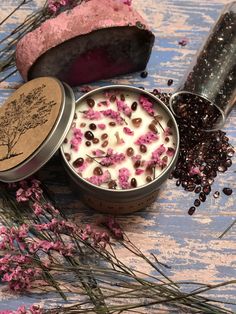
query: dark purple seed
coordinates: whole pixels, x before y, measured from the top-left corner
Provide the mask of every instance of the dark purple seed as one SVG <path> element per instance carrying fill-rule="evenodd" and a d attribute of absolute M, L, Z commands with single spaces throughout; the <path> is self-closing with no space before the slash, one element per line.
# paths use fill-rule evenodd
<path fill-rule="evenodd" d="M 107 140 L 103 142 L 101 146 L 104 148 L 105 147 L 108 145 L 108 141 Z"/>
<path fill-rule="evenodd" d="M 67 142 L 68 144 L 68 139 L 66 137 L 63 142 L 66 144 Z"/>
<path fill-rule="evenodd" d="M 194 191 L 196 186 L 195 184 L 189 184 L 186 186 L 186 190 L 190 192 Z"/>
<path fill-rule="evenodd" d="M 140 76 L 143 78 L 146 78 L 148 76 L 148 72 L 146 71 L 142 71 L 144 72 L 141 72 Z"/>
<path fill-rule="evenodd" d="M 83 165 L 84 161 L 84 159 L 82 158 L 78 158 L 73 162 L 73 166 L 76 168 L 77 168 Z"/>
<path fill-rule="evenodd" d="M 201 192 L 201 188 L 202 187 L 198 186 L 196 187 L 194 192 L 197 194 Z"/>
<path fill-rule="evenodd" d="M 182 181 L 182 187 L 186 188 L 188 184 L 188 182 L 186 181 Z"/>
<path fill-rule="evenodd" d="M 219 172 L 225 172 L 227 170 L 226 166 L 222 165 L 219 165 L 217 169 L 218 169 Z"/>
<path fill-rule="evenodd" d="M 165 137 L 165 141 L 168 142 L 169 142 L 169 137 Z"/>
<path fill-rule="evenodd" d="M 159 93 L 160 92 L 156 89 L 155 89 L 151 92 L 155 95 L 158 95 Z"/>
<path fill-rule="evenodd" d="M 85 143 L 87 147 L 91 146 L 91 142 L 90 141 L 86 141 Z"/>
<path fill-rule="evenodd" d="M 201 203 L 199 199 L 195 199 L 194 204 L 195 208 L 196 207 L 200 206 Z"/>
<path fill-rule="evenodd" d="M 110 100 L 111 102 L 115 102 L 116 100 L 116 95 L 112 95 L 110 98 Z"/>
<path fill-rule="evenodd" d="M 134 125 L 137 129 L 139 127 L 142 121 L 142 119 L 140 118 L 136 118 L 132 119 L 133 126 Z"/>
<path fill-rule="evenodd" d="M 224 187 L 226 188 L 222 188 L 224 189 L 222 190 L 225 195 L 230 196 L 232 194 L 233 190 L 230 188 Z"/>
<path fill-rule="evenodd" d="M 131 157 L 132 156 L 134 155 L 134 149 L 132 147 L 128 147 L 130 148 L 127 148 L 126 152 L 127 156 Z"/>
<path fill-rule="evenodd" d="M 131 106 L 132 111 L 136 111 L 138 105 L 137 102 L 133 102 Z"/>
<path fill-rule="evenodd" d="M 116 124 L 115 122 L 109 122 L 109 125 L 113 127 L 117 125 Z"/>
<path fill-rule="evenodd" d="M 69 153 L 65 153 L 65 157 L 67 161 L 70 161 L 71 159 L 71 155 Z"/>
<path fill-rule="evenodd" d="M 146 145 L 142 144 L 140 146 L 140 152 L 145 153 L 147 152 L 147 148 Z"/>
<path fill-rule="evenodd" d="M 95 138 L 91 141 L 95 144 L 99 143 L 99 139 L 97 138 Z"/>
<path fill-rule="evenodd" d="M 176 186 L 180 186 L 181 182 L 182 181 L 178 180 L 176 182 Z"/>
<path fill-rule="evenodd" d="M 173 120 L 171 119 L 169 119 L 167 123 L 167 125 L 170 129 L 173 125 Z"/>
<path fill-rule="evenodd" d="M 213 195 L 214 198 L 218 198 L 220 196 L 220 192 L 219 191 L 215 191 L 215 193 Z"/>
<path fill-rule="evenodd" d="M 205 202 L 206 200 L 206 194 L 204 192 L 200 192 L 199 197 L 199 199 L 201 202 Z"/>
<path fill-rule="evenodd" d="M 99 176 L 103 175 L 103 172 L 101 167 L 96 167 L 95 169 L 94 167 L 93 174 Z"/>
<path fill-rule="evenodd" d="M 140 159 L 139 161 L 138 159 L 134 164 L 135 169 L 136 168 L 140 167 L 141 163 Z"/>
<path fill-rule="evenodd" d="M 171 86 L 173 83 L 173 79 L 169 79 L 167 83 L 168 86 Z"/>
<path fill-rule="evenodd" d="M 228 150 L 227 148 L 227 153 L 228 157 L 233 157 L 233 156 L 235 152 L 233 148 L 229 148 Z"/>
<path fill-rule="evenodd" d="M 84 122 L 80 124 L 80 127 L 83 128 L 86 126 L 86 122 L 85 124 Z"/>
<path fill-rule="evenodd" d="M 133 188 L 137 187 L 137 182 L 135 178 L 132 178 L 131 181 L 131 187 L 133 187 Z"/>
<path fill-rule="evenodd" d="M 122 101 L 125 101 L 125 97 L 123 93 L 122 95 L 121 93 L 120 98 Z"/>
<path fill-rule="evenodd" d="M 90 108 L 94 107 L 95 103 L 94 99 L 91 98 L 87 98 L 89 99 L 86 99 L 86 101 L 89 107 L 92 107 Z"/>
<path fill-rule="evenodd" d="M 225 164 L 227 167 L 231 167 L 232 163 L 232 160 L 231 159 L 227 159 L 225 163 Z"/>
<path fill-rule="evenodd" d="M 93 140 L 94 138 L 94 136 L 92 132 L 90 131 L 86 131 L 84 135 L 87 140 Z"/>
<path fill-rule="evenodd" d="M 203 187 L 203 191 L 206 195 L 210 194 L 211 190 L 211 186 L 209 185 L 207 185 Z"/>
<path fill-rule="evenodd" d="M 152 177 L 151 176 L 147 176 L 146 178 L 146 182 L 148 182 L 148 183 L 152 181 Z"/>
<path fill-rule="evenodd" d="M 105 133 L 101 135 L 101 139 L 104 140 L 108 138 L 108 134 L 106 133 Z"/>
<path fill-rule="evenodd" d="M 92 123 L 90 125 L 89 123 L 89 128 L 92 130 L 96 130 L 97 127 L 96 124 Z"/>
<path fill-rule="evenodd" d="M 188 213 L 189 215 L 193 215 L 194 211 L 195 213 L 196 208 L 193 206 L 189 208 Z"/>
<path fill-rule="evenodd" d="M 148 127 L 149 129 L 150 130 L 154 133 L 158 133 L 158 131 L 155 124 L 151 123 L 151 125 L 150 123 Z"/>
<path fill-rule="evenodd" d="M 112 180 L 108 182 L 108 188 L 111 189 L 116 189 L 117 185 L 116 181 L 114 180 Z"/>

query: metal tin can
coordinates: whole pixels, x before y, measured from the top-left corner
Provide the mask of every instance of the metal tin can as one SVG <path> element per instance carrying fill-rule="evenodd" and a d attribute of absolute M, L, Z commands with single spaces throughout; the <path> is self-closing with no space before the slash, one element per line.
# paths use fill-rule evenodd
<path fill-rule="evenodd" d="M 16 91 L 9 98 L 0 109 L 0 121 L 1 125 L 0 138 L 0 181 L 5 182 L 14 182 L 22 180 L 30 176 L 42 167 L 55 153 L 58 150 L 70 128 L 73 120 L 75 107 L 75 98 L 72 89 L 66 84 L 54 78 L 48 77 L 34 79 L 23 85 Z M 7 144 L 14 141 L 14 145 Z"/>
<path fill-rule="evenodd" d="M 65 155 L 62 146 L 60 149 L 65 168 L 69 176 L 75 184 L 76 188 L 80 194 L 83 202 L 90 207 L 104 213 L 117 214 L 121 214 L 134 212 L 144 208 L 154 202 L 158 194 L 158 190 L 161 184 L 168 178 L 170 173 L 175 165 L 178 157 L 179 147 L 179 137 L 178 126 L 172 113 L 164 103 L 150 93 L 139 88 L 122 85 L 111 85 L 93 90 L 76 100 L 76 106 L 79 106 L 82 101 L 89 97 L 96 95 L 96 93 L 118 90 L 146 95 L 148 97 L 153 101 L 154 106 L 157 105 L 166 113 L 169 119 L 171 119 L 176 140 L 176 148 L 175 153 L 170 163 L 161 173 L 156 179 L 142 186 L 135 188 L 124 190 L 110 190 L 93 184 L 82 178 L 69 163 Z"/>

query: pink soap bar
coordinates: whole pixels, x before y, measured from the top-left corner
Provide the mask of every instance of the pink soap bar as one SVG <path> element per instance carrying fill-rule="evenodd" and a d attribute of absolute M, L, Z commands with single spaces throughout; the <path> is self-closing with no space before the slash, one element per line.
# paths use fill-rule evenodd
<path fill-rule="evenodd" d="M 132 8 L 119 0 L 88 0 L 68 11 L 64 12 L 55 17 L 48 20 L 43 23 L 35 30 L 27 34 L 18 42 L 16 50 L 16 61 L 17 67 L 23 78 L 27 80 L 42 76 L 54 76 L 64 81 L 73 86 L 115 76 L 145 69 L 150 56 L 155 37 L 149 29 L 141 16 Z"/>

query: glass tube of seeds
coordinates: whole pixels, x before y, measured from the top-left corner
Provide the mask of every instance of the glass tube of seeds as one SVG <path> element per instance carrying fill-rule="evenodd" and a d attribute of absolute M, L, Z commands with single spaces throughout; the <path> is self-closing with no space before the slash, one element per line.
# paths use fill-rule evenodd
<path fill-rule="evenodd" d="M 191 124 L 204 130 L 214 130 L 222 127 L 226 119 L 236 102 L 236 1 L 225 6 L 219 18 L 211 30 L 206 40 L 197 53 L 186 74 L 176 91 L 172 96 L 170 100 L 170 106 L 175 115 L 179 117 L 187 120 L 191 119 Z"/>

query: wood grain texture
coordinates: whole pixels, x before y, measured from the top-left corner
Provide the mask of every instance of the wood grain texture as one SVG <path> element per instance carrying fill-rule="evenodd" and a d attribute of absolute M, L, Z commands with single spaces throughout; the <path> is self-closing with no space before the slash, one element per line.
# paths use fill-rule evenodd
<path fill-rule="evenodd" d="M 216 199 L 211 194 L 205 203 L 201 205 L 193 216 L 188 216 L 187 211 L 195 198 L 194 193 L 186 192 L 176 187 L 174 181 L 168 180 L 160 189 L 159 196 L 154 204 L 148 208 L 140 212 L 118 218 L 125 231 L 141 250 L 146 253 L 155 253 L 160 261 L 173 267 L 166 273 L 174 280 L 192 280 L 212 284 L 236 278 L 236 225 L 221 241 L 217 238 L 235 218 L 236 169 L 234 157 L 232 166 L 229 171 L 217 177 L 212 188 L 213 192 L 217 190 L 221 192 L 220 198 Z M 155 44 L 147 70 L 149 74 L 146 79 L 142 79 L 138 73 L 95 83 L 91 86 L 101 86 L 110 83 L 130 84 L 136 86 L 143 86 L 149 90 L 156 88 L 166 92 L 171 92 L 178 86 L 178 80 L 182 77 L 192 58 L 219 14 L 226 0 L 213 0 L 209 1 L 201 0 L 144 0 L 133 0 L 134 6 L 146 17 L 156 36 Z M 55 156 L 39 173 L 40 177 L 48 184 L 56 199 L 59 206 L 63 208 L 71 214 L 75 214 L 78 222 L 85 223 L 94 221 L 101 215 L 85 208 L 79 201 L 79 195 L 72 194 L 69 184 L 66 180 L 66 176 L 61 164 L 59 156 Z M 28 296 L 20 297 L 11 295 L 2 291 L 0 303 L 0 310 L 17 308 L 18 305 L 42 302 L 47 304 L 46 300 L 35 300 Z M 39 0 L 24 8 L 18 15 L 13 17 L 0 32 L 0 38 L 36 6 L 44 2 Z M 22 81 L 17 73 L 16 75 L 0 85 L 0 98 L 2 102 Z M 236 111 L 234 110 L 231 114 L 225 126 L 231 143 L 236 147 Z M 214 292 L 214 297 L 229 301 L 236 301 L 236 285 Z M 6 1 L 1 1 L 0 14 L 1 20 L 15 5 L 17 1 Z M 223 194 L 221 189 L 227 185 L 234 189 L 234 194 L 228 197 Z M 124 261 L 131 262 L 138 268 L 143 266 L 130 261 L 130 256 L 121 252 Z M 189 42 L 184 48 L 177 44 L 182 38 L 187 38 Z M 171 87 L 167 87 L 167 81 L 171 77 L 175 82 Z M 148 313 L 159 313 L 151 309 Z M 236 307 L 230 307 L 236 311 Z M 78 88 L 74 91 L 79 92 Z M 50 299 L 50 295 L 46 298 Z"/>

